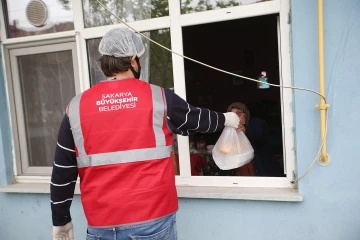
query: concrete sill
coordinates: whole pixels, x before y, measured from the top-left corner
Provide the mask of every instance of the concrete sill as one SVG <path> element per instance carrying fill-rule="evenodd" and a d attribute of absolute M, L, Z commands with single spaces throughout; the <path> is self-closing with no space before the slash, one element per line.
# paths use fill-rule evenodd
<path fill-rule="evenodd" d="M 178 194 L 180 198 L 191 198 L 214 199 L 230 199 L 247 200 L 270 201 L 299 202 L 303 202 L 303 195 L 293 189 L 285 188 L 252 188 L 230 187 L 224 187 L 182 186 L 177 186 Z M 0 192 L 13 193 L 35 193 L 50 194 L 50 185 L 47 183 L 15 183 L 0 188 Z M 76 185 L 75 194 L 80 194 L 80 190 L 78 185 Z"/>

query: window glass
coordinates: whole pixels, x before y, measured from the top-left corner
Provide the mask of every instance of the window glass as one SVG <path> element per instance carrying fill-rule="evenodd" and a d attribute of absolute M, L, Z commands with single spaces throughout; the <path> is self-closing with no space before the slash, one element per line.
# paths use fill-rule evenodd
<path fill-rule="evenodd" d="M 54 158 L 59 127 L 65 113 L 66 106 L 75 95 L 74 74 L 72 55 L 72 50 L 65 51 L 21 56 L 17 58 L 23 104 L 24 118 L 29 161 L 29 166 L 52 166 Z"/>
<path fill-rule="evenodd" d="M 168 2 L 167 0 L 104 0 L 101 2 L 117 16 L 123 20 L 129 22 L 160 17 L 167 16 L 169 15 Z M 83 0 L 83 7 L 85 27 L 92 27 L 108 25 L 120 23 L 117 19 L 102 7 L 98 4 L 96 0 Z"/>
<path fill-rule="evenodd" d="M 173 88 L 173 82 L 172 59 L 171 53 L 155 44 L 151 43 L 147 40 L 143 38 L 143 42 L 146 50 L 144 54 L 140 57 L 141 71 L 141 79 L 148 81 L 153 84 L 163 87 L 168 88 Z M 101 55 L 98 50 L 101 38 L 93 39 L 87 41 L 88 55 L 90 72 L 90 76 L 91 86 L 102 80 L 106 79 L 102 72 L 100 67 L 98 61 Z M 147 36 L 165 46 L 171 48 L 170 29 L 165 29 L 163 30 L 157 30 L 144 33 Z"/>
<path fill-rule="evenodd" d="M 7 0 L 6 3 L 5 19 L 7 24 L 7 33 L 9 38 L 12 38 L 52 33 L 74 30 L 73 15 L 71 0 Z"/>
<path fill-rule="evenodd" d="M 225 8 L 239 6 L 257 3 L 269 1 L 272 1 L 270 0 L 181 0 L 181 13 L 184 14 L 190 13 L 207 11 L 212 10 Z"/>

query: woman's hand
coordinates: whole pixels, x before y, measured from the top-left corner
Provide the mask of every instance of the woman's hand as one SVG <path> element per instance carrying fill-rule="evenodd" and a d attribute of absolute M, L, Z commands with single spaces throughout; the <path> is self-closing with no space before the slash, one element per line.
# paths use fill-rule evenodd
<path fill-rule="evenodd" d="M 246 114 L 244 113 L 239 116 L 240 122 L 240 124 L 244 125 L 246 122 Z"/>
<path fill-rule="evenodd" d="M 239 127 L 238 125 L 237 131 L 240 131 L 245 133 L 246 131 L 245 125 L 244 124 L 246 121 L 245 114 L 242 114 L 239 116 L 240 120 Z"/>
<path fill-rule="evenodd" d="M 237 131 L 241 131 L 241 132 L 245 133 L 246 131 L 245 125 L 244 125 L 241 123 L 240 122 L 238 129 L 237 127 Z"/>
<path fill-rule="evenodd" d="M 240 131 L 245 133 L 246 131 L 245 125 L 243 124 L 246 124 L 247 115 L 242 110 L 235 108 L 234 107 L 231 111 L 237 115 L 239 119 L 239 124 L 237 128 L 237 131 Z"/>

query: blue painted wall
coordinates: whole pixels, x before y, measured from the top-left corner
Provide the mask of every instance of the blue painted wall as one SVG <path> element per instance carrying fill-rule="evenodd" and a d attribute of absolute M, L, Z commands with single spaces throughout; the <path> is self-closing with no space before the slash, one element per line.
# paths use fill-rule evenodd
<path fill-rule="evenodd" d="M 360 183 L 359 179 L 360 167 L 359 157 L 356 153 L 360 147 L 358 123 L 360 119 L 360 83 L 358 71 L 360 70 L 360 0 L 326 0 L 325 5 L 325 20 L 326 86 L 327 96 L 331 106 L 330 113 L 328 149 L 332 159 L 332 164 L 325 168 L 315 165 L 308 176 L 300 182 L 300 190 L 304 195 L 305 200 L 301 203 L 288 203 L 243 201 L 180 199 L 180 210 L 178 214 L 178 228 L 180 240 L 269 239 L 301 240 L 306 239 L 332 239 L 351 240 L 360 238 Z M 45 194 L 34 195 L 0 194 L 0 239 L 19 240 L 26 239 L 47 240 L 51 238 L 51 225 L 49 196 Z M 295 85 L 314 89 L 318 89 L 317 39 L 317 0 L 292 0 L 292 31 L 293 73 Z M 297 147 L 299 172 L 303 173 L 314 157 L 319 143 L 318 129 L 319 125 L 318 112 L 314 107 L 319 98 L 308 93 L 297 92 L 295 96 Z M 6 111 L 3 82 L 0 82 L 0 117 L 1 121 L 0 136 L 0 182 L 4 184 L 11 179 L 11 149 Z M 86 223 L 78 195 L 72 205 L 72 213 L 76 230 L 76 239 L 84 239 Z"/>
<path fill-rule="evenodd" d="M 0 63 L 0 185 L 12 182 L 13 172 L 12 164 L 11 159 L 12 159 L 11 128 L 9 124 L 9 114 L 6 99 L 6 90 L 5 85 L 3 67 Z M 2 53 L 0 49 L 0 58 L 2 57 Z"/>

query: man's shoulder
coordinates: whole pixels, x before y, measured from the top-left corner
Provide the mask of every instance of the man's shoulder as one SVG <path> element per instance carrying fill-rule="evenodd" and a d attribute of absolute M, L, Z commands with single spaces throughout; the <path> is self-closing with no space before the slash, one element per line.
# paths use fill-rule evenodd
<path fill-rule="evenodd" d="M 147 84 L 151 86 L 152 87 L 157 88 L 164 89 L 164 90 L 168 88 L 166 88 L 150 83 L 146 82 L 144 83 Z"/>
<path fill-rule="evenodd" d="M 164 93 L 164 97 L 167 98 L 172 98 L 173 94 L 174 96 L 174 92 L 173 90 L 169 88 L 165 88 L 160 86 L 149 83 L 148 83 L 152 88 L 156 88 L 161 89 Z"/>

